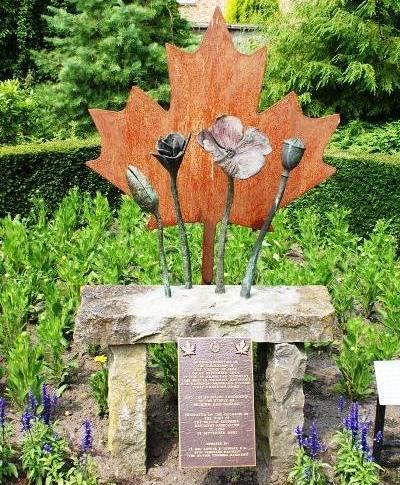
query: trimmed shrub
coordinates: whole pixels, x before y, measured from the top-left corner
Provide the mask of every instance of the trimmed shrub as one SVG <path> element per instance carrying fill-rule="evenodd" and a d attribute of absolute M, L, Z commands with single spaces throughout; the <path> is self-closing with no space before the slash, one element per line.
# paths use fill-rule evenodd
<path fill-rule="evenodd" d="M 31 198 L 40 196 L 46 201 L 46 205 L 52 210 L 56 208 L 71 187 L 76 186 L 83 190 L 93 194 L 98 191 L 108 196 L 114 201 L 119 200 L 119 191 L 113 187 L 85 166 L 85 161 L 96 158 L 99 154 L 99 142 L 97 137 L 84 140 L 73 140 L 14 146 L 0 148 L 0 171 L 2 175 L 0 179 L 0 217 L 8 213 L 26 215 L 32 207 Z"/>
<path fill-rule="evenodd" d="M 71 140 L 0 148 L 0 170 L 2 174 L 0 181 L 0 216 L 21 214 L 26 215 L 31 209 L 31 197 L 38 196 L 43 198 L 50 209 L 54 209 L 61 201 L 71 187 L 76 186 L 81 190 L 92 193 L 99 191 L 108 196 L 111 202 L 115 204 L 120 200 L 119 191 L 85 166 L 85 161 L 95 158 L 99 155 L 99 141 L 96 136 L 85 140 Z M 391 231 L 400 242 L 400 154 L 392 155 L 379 155 L 337 150 L 328 150 L 326 156 L 326 162 L 337 167 L 337 173 L 332 177 L 297 200 L 290 205 L 291 211 L 300 208 L 310 208 L 321 215 L 321 222 L 325 221 L 325 213 L 335 207 L 350 209 L 349 217 L 350 227 L 352 231 L 363 237 L 370 233 L 379 219 L 391 220 Z"/>
<path fill-rule="evenodd" d="M 327 211 L 331 210 L 335 207 L 349 209 L 351 212 L 348 218 L 351 230 L 360 236 L 365 237 L 370 234 L 379 219 L 391 220 L 390 231 L 400 243 L 400 154 L 394 155 L 376 155 L 345 151 L 333 151 L 329 150 L 325 158 L 326 163 L 337 167 L 337 173 L 332 177 L 307 193 L 302 197 L 291 204 L 291 208 L 296 209 L 309 207 L 319 213 L 323 222 Z"/>

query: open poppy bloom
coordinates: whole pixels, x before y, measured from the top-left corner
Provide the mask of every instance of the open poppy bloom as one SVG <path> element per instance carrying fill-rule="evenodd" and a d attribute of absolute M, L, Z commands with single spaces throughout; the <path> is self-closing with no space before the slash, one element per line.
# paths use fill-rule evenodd
<path fill-rule="evenodd" d="M 252 127 L 244 127 L 240 119 L 233 116 L 224 115 L 217 118 L 213 125 L 207 130 L 202 130 L 198 136 L 198 142 L 206 151 L 211 153 L 215 162 L 225 171 L 227 175 L 240 179 L 246 179 L 255 175 L 261 170 L 265 163 L 265 156 L 271 153 L 272 149 L 268 139 L 265 135 L 256 128 Z"/>

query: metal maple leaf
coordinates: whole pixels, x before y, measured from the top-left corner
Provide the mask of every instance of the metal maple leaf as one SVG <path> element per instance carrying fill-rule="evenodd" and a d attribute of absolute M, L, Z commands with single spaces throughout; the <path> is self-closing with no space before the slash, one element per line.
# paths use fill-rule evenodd
<path fill-rule="evenodd" d="M 190 341 L 186 341 L 185 344 L 180 347 L 183 353 L 183 357 L 194 355 L 196 355 L 196 344 L 191 344 Z"/>
<path fill-rule="evenodd" d="M 236 50 L 223 18 L 221 11 L 217 8 L 199 49 L 193 53 L 187 53 L 172 45 L 167 45 L 168 68 L 171 87 L 170 110 L 164 110 L 138 87 L 134 87 L 126 107 L 120 112 L 92 109 L 90 113 L 101 136 L 101 153 L 99 158 L 88 162 L 88 166 L 125 192 L 129 193 L 125 178 L 126 167 L 130 164 L 136 166 L 148 177 L 160 197 L 160 212 L 165 226 L 176 224 L 173 202 L 169 189 L 169 177 L 167 171 L 150 155 L 159 137 L 170 132 L 197 133 L 210 126 L 217 117 L 226 114 L 237 116 L 245 125 L 256 127 L 268 136 L 273 150 L 264 167 L 256 176 L 248 180 L 236 182 L 235 197 L 231 214 L 231 222 L 256 229 L 260 228 L 267 212 L 274 199 L 281 171 L 280 155 L 282 142 L 286 138 L 297 137 L 303 140 L 307 148 L 303 161 L 292 173 L 281 206 L 286 205 L 333 174 L 336 169 L 325 164 L 322 159 L 324 148 L 339 122 L 339 115 L 333 115 L 316 120 L 303 115 L 295 94 L 291 93 L 266 111 L 257 112 L 266 59 L 266 48 L 261 49 L 250 55 L 243 54 Z M 199 222 L 204 224 L 202 277 L 204 282 L 212 282 L 215 229 L 223 214 L 227 187 L 225 174 L 192 138 L 178 176 L 178 184 L 184 221 L 191 223 Z M 154 228 L 154 220 L 148 225 Z"/>
<path fill-rule="evenodd" d="M 236 354 L 244 355 L 248 355 L 249 349 L 250 349 L 250 345 L 248 344 L 243 340 L 242 340 L 237 344 L 235 345 L 236 349 Z"/>

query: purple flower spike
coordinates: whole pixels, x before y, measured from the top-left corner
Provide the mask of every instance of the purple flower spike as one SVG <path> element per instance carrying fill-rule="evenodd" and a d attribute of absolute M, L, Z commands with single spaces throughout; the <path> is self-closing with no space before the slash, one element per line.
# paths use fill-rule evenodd
<path fill-rule="evenodd" d="M 304 444 L 303 429 L 299 426 L 298 425 L 295 429 L 294 433 L 296 437 L 299 448 L 302 448 Z"/>
<path fill-rule="evenodd" d="M 29 389 L 28 398 L 28 408 L 32 415 L 36 417 L 36 413 L 38 404 L 36 399 L 32 391 L 30 390 Z"/>
<path fill-rule="evenodd" d="M 361 423 L 360 430 L 360 442 L 361 448 L 365 456 L 370 460 L 371 458 L 371 453 L 370 447 L 368 443 L 368 435 L 371 425 L 372 424 L 368 421 L 364 421 L 366 422 Z"/>
<path fill-rule="evenodd" d="M 339 411 L 341 415 L 343 415 L 345 406 L 346 405 L 346 401 L 344 397 L 345 396 L 340 396 L 338 406 Z"/>
<path fill-rule="evenodd" d="M 50 454 L 52 452 L 52 448 L 50 444 L 46 443 L 43 446 L 43 452 L 46 454 Z"/>
<path fill-rule="evenodd" d="M 356 439 L 360 428 L 359 415 L 359 406 L 358 402 L 355 402 L 351 404 L 351 406 L 349 412 L 344 421 L 344 424 L 345 428 L 351 432 L 354 439 Z"/>
<path fill-rule="evenodd" d="M 2 428 L 5 426 L 6 414 L 6 410 L 5 412 L 6 406 L 4 398 L 0 397 L 0 428 Z"/>
<path fill-rule="evenodd" d="M 32 421 L 33 417 L 29 409 L 26 409 L 23 414 L 21 418 L 21 428 L 22 432 L 26 432 L 31 430 L 30 429 L 32 428 Z"/>
<path fill-rule="evenodd" d="M 317 458 L 318 454 L 322 453 L 326 451 L 326 447 L 322 441 L 321 441 L 319 436 L 317 427 L 315 422 L 313 422 L 311 427 L 310 434 L 308 438 L 304 440 L 304 446 L 307 450 L 311 458 L 314 460 Z"/>
<path fill-rule="evenodd" d="M 53 412 L 58 400 L 56 395 L 50 393 L 45 383 L 42 386 L 42 400 L 43 410 L 41 416 L 42 421 L 47 425 L 50 424 Z"/>
<path fill-rule="evenodd" d="M 92 428 L 92 424 L 89 420 L 85 420 L 83 424 L 84 430 L 84 432 L 81 444 L 81 449 L 83 453 L 87 453 L 91 450 L 93 443 Z"/>

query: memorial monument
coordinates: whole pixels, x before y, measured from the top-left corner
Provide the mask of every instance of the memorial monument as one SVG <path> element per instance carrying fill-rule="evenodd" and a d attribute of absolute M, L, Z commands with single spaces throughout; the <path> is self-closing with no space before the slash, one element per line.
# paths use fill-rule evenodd
<path fill-rule="evenodd" d="M 271 225 L 275 212 L 334 173 L 334 169 L 322 161 L 323 150 L 339 121 L 337 114 L 316 120 L 303 116 L 294 92 L 264 112 L 257 112 L 266 56 L 265 48 L 247 56 L 235 50 L 221 13 L 217 9 L 200 47 L 194 54 L 167 45 L 171 97 L 170 110 L 164 110 L 138 88 L 133 88 L 126 108 L 120 112 L 90 110 L 101 136 L 101 153 L 99 159 L 87 163 L 90 167 L 125 192 L 132 195 L 142 209 L 150 214 L 149 229 L 157 228 L 158 235 L 162 286 L 84 286 L 75 329 L 75 342 L 100 344 L 109 348 L 109 448 L 115 460 L 118 476 L 125 479 L 146 471 L 146 343 L 178 342 L 179 368 L 180 466 L 256 466 L 259 483 L 278 483 L 291 466 L 295 450 L 294 428 L 303 423 L 304 396 L 302 386 L 306 361 L 302 343 L 332 340 L 335 330 L 335 317 L 327 289 L 319 286 L 289 287 L 252 287 L 258 258 L 264 238 Z M 259 230 L 241 286 L 226 286 L 224 280 L 225 245 L 230 222 Z M 165 260 L 163 227 L 178 224 L 184 279 L 181 286 L 171 284 Z M 204 227 L 203 244 L 202 285 L 193 285 L 190 254 L 184 223 L 202 223 Z M 252 368 L 252 341 L 258 343 L 257 359 L 263 375 L 255 411 Z M 214 241 L 217 222 L 221 222 L 218 237 L 214 287 Z"/>

